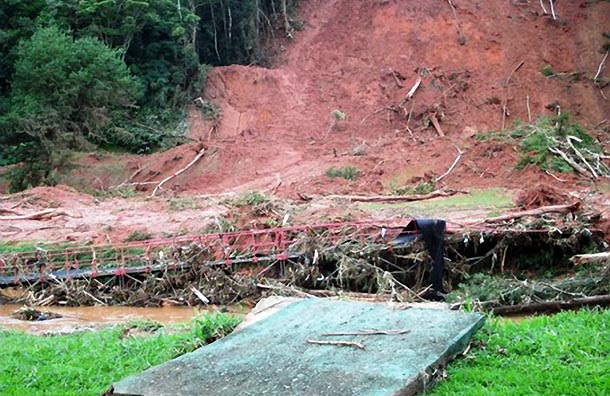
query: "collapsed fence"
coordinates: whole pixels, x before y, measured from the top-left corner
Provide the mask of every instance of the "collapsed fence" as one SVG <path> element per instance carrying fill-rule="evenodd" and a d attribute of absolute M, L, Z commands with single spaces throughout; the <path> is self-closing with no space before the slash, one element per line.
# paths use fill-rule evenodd
<path fill-rule="evenodd" d="M 440 234 L 444 246 L 431 249 L 416 219 L 400 219 L 401 223 L 376 221 L 372 222 L 308 225 L 180 237 L 167 240 L 154 240 L 117 245 L 103 245 L 7 254 L 1 254 L 0 283 L 3 287 L 17 285 L 24 291 L 17 301 L 40 305 L 61 304 L 73 305 L 112 304 L 155 306 L 166 304 L 230 304 L 246 299 L 256 299 L 266 294 L 305 295 L 329 295 L 345 292 L 353 292 L 379 295 L 399 301 L 417 301 L 449 293 L 474 273 L 501 274 L 535 273 L 551 266 L 558 272 L 570 270 L 564 263 L 571 255 L 600 247 L 601 235 L 583 223 L 575 222 L 543 226 L 539 222 L 498 226 L 489 224 L 466 228 L 450 223 L 446 235 Z M 435 265 L 439 260 L 435 253 L 440 251 L 443 270 L 435 280 Z M 560 299 L 570 296 L 558 293 Z"/>

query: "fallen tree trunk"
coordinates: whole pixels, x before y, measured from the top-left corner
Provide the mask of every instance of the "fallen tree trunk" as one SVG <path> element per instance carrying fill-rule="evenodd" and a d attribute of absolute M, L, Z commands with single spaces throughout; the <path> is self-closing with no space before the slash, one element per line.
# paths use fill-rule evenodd
<path fill-rule="evenodd" d="M 568 205 L 557 205 L 547 206 L 525 211 L 512 213 L 491 218 L 488 218 L 483 221 L 486 223 L 491 223 L 504 221 L 516 219 L 528 216 L 538 216 L 549 213 L 554 213 L 565 214 L 572 213 L 576 211 L 580 208 L 580 202 L 575 202 Z"/>
<path fill-rule="evenodd" d="M 0 216 L 0 221 L 6 221 L 27 220 L 42 220 L 65 214 L 65 212 L 58 212 L 57 209 L 46 209 L 41 211 L 25 215 L 5 216 Z"/>
<path fill-rule="evenodd" d="M 408 202 L 425 200 L 440 197 L 448 197 L 454 195 L 461 191 L 448 190 L 448 191 L 438 190 L 427 194 L 417 195 L 407 195 L 391 196 L 375 195 L 367 196 L 345 195 L 335 195 L 327 196 L 327 198 L 334 199 L 342 199 L 349 200 L 353 202 Z"/>
<path fill-rule="evenodd" d="M 610 252 L 601 252 L 603 253 L 585 254 L 581 254 L 573 256 L 570 260 L 575 265 L 581 265 L 593 263 L 594 264 L 601 264 L 610 263 Z"/>
<path fill-rule="evenodd" d="M 576 309 L 587 306 L 606 306 L 610 305 L 610 295 L 598 295 L 600 296 L 595 296 L 580 298 L 564 301 L 548 301 L 536 303 L 532 303 L 510 306 L 504 306 L 493 308 L 493 313 L 497 315 L 504 315 L 525 314 L 545 312 L 556 312 L 562 310 Z"/>

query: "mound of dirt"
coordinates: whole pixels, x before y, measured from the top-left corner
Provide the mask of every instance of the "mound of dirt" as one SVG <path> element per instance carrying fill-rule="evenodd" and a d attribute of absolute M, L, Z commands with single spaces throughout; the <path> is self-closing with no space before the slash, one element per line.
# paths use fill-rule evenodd
<path fill-rule="evenodd" d="M 199 109 L 192 108 L 190 120 L 192 137 L 218 149 L 166 186 L 179 191 L 215 193 L 231 190 L 272 190 L 280 182 L 279 194 L 293 197 L 296 190 L 310 193 L 359 191 L 375 193 L 426 174 L 443 175 L 458 155 L 453 145 L 464 151 L 459 166 L 443 181 L 454 188 L 499 186 L 517 188 L 537 181 L 559 186 L 558 181 L 534 168 L 516 172 L 514 148 L 502 142 L 477 142 L 476 133 L 510 127 L 515 120 L 527 120 L 551 113 L 547 105 L 557 103 L 589 127 L 610 116 L 604 94 L 590 81 L 600 62 L 604 28 L 610 25 L 610 4 L 606 2 L 564 2 L 557 5 L 558 21 L 544 14 L 537 2 L 509 2 L 497 0 L 482 2 L 455 2 L 457 20 L 447 2 L 420 2 L 409 6 L 399 1 L 358 2 L 339 0 L 329 2 L 303 1 L 299 14 L 305 26 L 285 48 L 273 70 L 252 66 L 216 67 L 209 75 L 205 98 L 220 107 L 221 120 L 206 120 Z M 355 181 L 332 180 L 324 174 L 331 167 L 355 166 L 360 172 Z M 163 154 L 152 168 L 156 177 L 163 178 L 194 156 L 189 150 L 175 167 L 165 165 L 168 154 Z M 549 64 L 555 74 L 550 79 L 540 71 Z M 420 81 L 410 100 L 407 93 Z M 337 123 L 337 110 L 346 117 Z"/>
<path fill-rule="evenodd" d="M 526 210 L 549 205 L 557 205 L 570 203 L 571 201 L 568 195 L 560 192 L 556 189 L 547 185 L 539 184 L 534 187 L 522 190 L 517 197 L 515 203 L 520 207 Z"/>

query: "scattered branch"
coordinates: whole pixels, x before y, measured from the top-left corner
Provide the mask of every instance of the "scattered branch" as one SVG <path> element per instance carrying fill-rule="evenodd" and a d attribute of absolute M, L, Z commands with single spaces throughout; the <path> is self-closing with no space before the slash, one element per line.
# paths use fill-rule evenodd
<path fill-rule="evenodd" d="M 525 61 L 521 61 L 511 72 L 507 78 L 505 85 L 508 86 L 513 75 L 516 71 L 517 71 L 524 65 Z"/>
<path fill-rule="evenodd" d="M 330 341 L 318 340 L 308 339 L 307 342 L 311 344 L 324 345 L 330 345 L 343 346 L 356 348 L 365 350 L 365 345 L 361 343 L 344 341 Z"/>
<path fill-rule="evenodd" d="M 454 6 L 452 0 L 447 0 L 447 1 L 451 7 L 456 23 L 457 30 L 459 35 L 458 40 L 459 44 L 461 45 L 465 45 L 466 43 L 466 39 L 461 28 L 460 24 L 455 7 Z"/>
<path fill-rule="evenodd" d="M 566 301 L 549 301 L 509 306 L 495 307 L 492 312 L 497 315 L 517 314 L 521 314 L 537 312 L 553 312 L 568 309 L 573 309 L 580 308 L 584 306 L 605 306 L 610 305 L 610 295 L 601 295 L 595 296 L 574 299 Z"/>
<path fill-rule="evenodd" d="M 440 126 L 440 124 L 436 116 L 436 113 L 431 113 L 430 116 L 430 120 L 432 123 L 437 133 L 440 137 L 445 137 L 445 135 L 443 131 Z"/>
<path fill-rule="evenodd" d="M 545 7 L 543 3 L 543 0 L 540 0 L 540 5 L 542 9 L 544 14 L 547 15 L 548 15 L 548 12 Z"/>
<path fill-rule="evenodd" d="M 5 216 L 0 216 L 0 221 L 6 221 L 29 220 L 45 220 L 50 219 L 54 217 L 65 215 L 71 217 L 77 217 L 69 214 L 62 210 L 54 209 L 46 209 L 41 211 L 25 215 Z"/>
<path fill-rule="evenodd" d="M 607 58 L 610 52 L 610 49 L 608 49 L 605 54 L 602 60 L 599 65 L 597 72 L 593 79 L 594 83 L 596 82 L 602 71 Z"/>
<path fill-rule="evenodd" d="M 204 155 L 205 151 L 206 151 L 204 146 L 199 152 L 193 160 L 185 167 L 179 170 L 172 175 L 164 179 L 157 185 L 153 191 L 150 196 L 151 198 L 154 197 L 157 192 L 162 186 L 164 184 L 168 181 L 179 175 L 188 169 L 192 166 Z"/>
<path fill-rule="evenodd" d="M 601 264 L 610 263 L 610 252 L 601 252 L 603 253 L 586 254 L 582 254 L 573 256 L 570 260 L 575 265 L 594 264 Z"/>
<path fill-rule="evenodd" d="M 328 196 L 325 198 L 334 199 L 345 199 L 354 202 L 408 202 L 425 200 L 440 197 L 446 197 L 454 195 L 461 191 L 447 190 L 448 191 L 438 190 L 427 194 L 419 195 L 404 195 L 394 196 L 374 195 L 368 196 L 346 195 L 334 195 Z"/>
<path fill-rule="evenodd" d="M 451 173 L 456 166 L 460 160 L 463 153 L 460 149 L 456 147 L 456 149 L 458 152 L 458 154 L 456 158 L 450 168 L 442 175 L 435 179 L 436 183 L 437 182 L 441 180 L 445 177 Z"/>
<path fill-rule="evenodd" d="M 552 15 L 554 20 L 558 19 L 557 18 L 555 13 L 554 4 L 553 0 L 549 0 L 551 11 Z"/>
<path fill-rule="evenodd" d="M 576 211 L 580 208 L 580 202 L 575 202 L 568 205 L 557 205 L 547 206 L 515 213 L 511 213 L 504 215 L 491 218 L 485 219 L 484 223 L 491 223 L 512 220 L 528 216 L 538 216 L 549 213 L 567 214 L 572 213 Z"/>

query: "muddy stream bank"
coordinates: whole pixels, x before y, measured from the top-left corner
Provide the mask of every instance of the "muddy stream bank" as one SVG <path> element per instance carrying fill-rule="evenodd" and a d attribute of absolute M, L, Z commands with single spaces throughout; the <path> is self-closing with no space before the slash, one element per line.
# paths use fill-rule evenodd
<path fill-rule="evenodd" d="M 173 306 L 149 308 L 124 306 L 88 306 L 70 307 L 60 306 L 36 307 L 36 309 L 61 315 L 61 318 L 46 320 L 28 321 L 14 318 L 12 314 L 25 306 L 17 304 L 0 305 L 0 329 L 22 330 L 32 333 L 60 333 L 86 329 L 95 329 L 105 326 L 126 323 L 134 321 L 153 321 L 165 324 L 175 324 L 188 323 L 199 314 L 213 311 L 214 308 L 199 308 L 180 306 Z M 248 309 L 237 307 L 228 307 L 228 311 L 237 314 L 246 314 Z"/>

